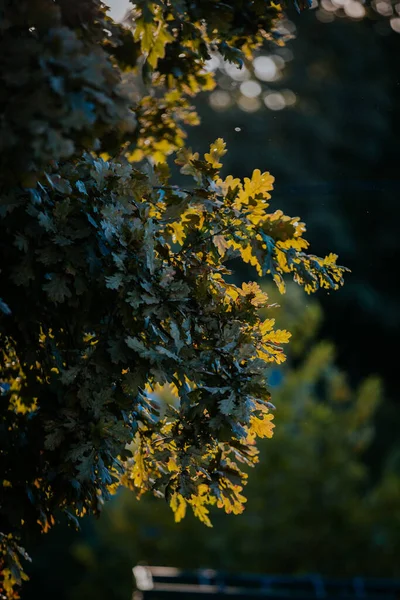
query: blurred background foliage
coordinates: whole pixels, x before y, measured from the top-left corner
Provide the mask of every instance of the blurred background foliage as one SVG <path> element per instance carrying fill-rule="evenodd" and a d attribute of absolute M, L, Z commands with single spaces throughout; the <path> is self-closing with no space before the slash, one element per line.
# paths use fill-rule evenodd
<path fill-rule="evenodd" d="M 353 269 L 344 287 L 333 295 L 323 294 L 312 301 L 292 285 L 284 298 L 271 297 L 283 306 L 276 316 L 293 334 L 289 359 L 282 369 L 271 371 L 270 380 L 276 406 L 274 438 L 260 445 L 260 462 L 247 487 L 247 510 L 240 517 L 214 513 L 212 531 L 190 517 L 175 525 L 169 507 L 150 497 L 138 501 L 128 492 L 121 492 L 105 509 L 100 521 L 86 520 L 79 535 L 67 527 L 49 533 L 37 549 L 24 598 L 95 599 L 128 599 L 132 588 L 131 567 L 139 561 L 172 566 L 221 568 L 245 571 L 290 573 L 311 572 L 334 575 L 399 576 L 400 528 L 400 492 L 398 430 L 400 422 L 397 387 L 397 348 L 400 322 L 398 282 L 395 277 L 400 259 L 398 151 L 400 124 L 396 109 L 400 102 L 400 4 L 380 0 L 370 6 L 351 0 L 322 0 L 313 10 L 299 14 L 289 11 L 284 33 L 294 37 L 285 47 L 266 47 L 252 65 L 241 71 L 223 65 L 216 55 L 208 66 L 217 71 L 218 87 L 195 100 L 203 124 L 189 132 L 189 143 L 203 152 L 216 134 L 226 139 L 229 150 L 224 162 L 226 172 L 238 177 L 248 176 L 255 167 L 272 172 L 276 179 L 273 201 L 288 214 L 301 217 L 307 224 L 313 249 L 321 255 L 334 247 L 342 263 Z M 252 271 L 236 271 L 237 280 L 254 278 Z"/>

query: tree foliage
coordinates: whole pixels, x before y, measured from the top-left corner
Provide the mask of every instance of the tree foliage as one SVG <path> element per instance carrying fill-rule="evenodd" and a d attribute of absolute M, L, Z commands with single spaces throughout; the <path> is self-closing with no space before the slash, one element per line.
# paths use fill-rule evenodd
<path fill-rule="evenodd" d="M 333 344 L 317 338 L 322 314 L 319 304 L 305 295 L 300 288 L 289 284 L 287 294 L 281 298 L 271 286 L 264 288 L 273 300 L 279 300 L 281 308 L 265 310 L 265 314 L 276 316 L 277 322 L 289 325 L 292 333 L 286 362 L 270 369 L 269 379 L 277 409 L 275 436 L 259 441 L 259 462 L 246 487 L 246 510 L 239 516 L 227 515 L 213 507 L 210 511 L 213 528 L 211 533 L 190 515 L 176 526 L 167 506 L 148 494 L 138 501 L 124 489 L 106 506 L 101 520 L 85 519 L 82 534 L 67 537 L 58 531 L 44 540 L 37 552 L 44 566 L 33 565 L 32 588 L 28 587 L 28 598 L 43 587 L 40 581 L 47 580 L 48 559 L 58 575 L 46 595 L 51 599 L 60 576 L 59 563 L 66 564 L 72 580 L 65 592 L 65 599 L 92 600 L 103 594 L 115 600 L 126 598 L 132 589 L 131 567 L 143 561 L 151 565 L 164 565 L 185 569 L 208 568 L 237 572 L 304 574 L 317 572 L 323 576 L 340 577 L 396 577 L 398 572 L 400 505 L 400 479 L 394 464 L 383 467 L 380 477 L 376 477 L 366 463 L 366 453 L 374 442 L 376 415 L 385 400 L 381 382 L 373 375 L 353 386 L 347 373 L 338 368 Z M 154 391 L 154 396 L 163 404 L 177 403 L 176 392 L 165 386 Z"/>
<path fill-rule="evenodd" d="M 180 521 L 188 504 L 202 521 L 209 525 L 208 505 L 216 504 L 230 513 L 243 511 L 245 475 L 239 466 L 256 462 L 255 438 L 272 436 L 267 368 L 284 360 L 281 344 L 288 342 L 289 333 L 275 329 L 273 319 L 261 319 L 258 309 L 268 306 L 268 298 L 255 283 L 232 285 L 226 262 L 236 256 L 256 267 L 259 275 L 270 274 L 283 292 L 283 276 L 288 273 L 309 292 L 341 285 L 343 272 L 332 253 L 323 259 L 308 253 L 302 222 L 268 206 L 274 178 L 257 170 L 243 181 L 219 175 L 226 144 L 219 138 L 202 158 L 184 146 L 180 123 L 190 109 L 185 98 L 211 86 L 211 76 L 204 72 L 204 62 L 215 45 L 227 60 L 238 62 L 265 38 L 272 38 L 280 7 L 265 0 L 225 3 L 219 12 L 213 2 L 136 2 L 132 30 L 113 24 L 99 1 L 73 2 L 38 0 L 31 2 L 2 2 L 2 64 L 2 146 L 0 216 L 2 220 L 0 329 L 2 469 L 1 515 L 4 529 L 1 544 L 4 591 L 12 598 L 14 582 L 21 582 L 18 535 L 30 535 L 37 529 L 46 532 L 63 512 L 77 525 L 77 516 L 99 512 L 102 504 L 121 483 L 141 493 L 148 490 L 165 497 Z M 180 401 L 163 412 L 150 395 L 157 385 L 172 385 Z M 175 161 L 191 182 L 185 188 L 171 184 L 164 157 L 179 147 Z M 150 92 L 135 102 L 122 79 L 127 70 L 131 83 L 141 79 Z M 134 165 L 134 161 L 147 157 L 147 164 Z"/>

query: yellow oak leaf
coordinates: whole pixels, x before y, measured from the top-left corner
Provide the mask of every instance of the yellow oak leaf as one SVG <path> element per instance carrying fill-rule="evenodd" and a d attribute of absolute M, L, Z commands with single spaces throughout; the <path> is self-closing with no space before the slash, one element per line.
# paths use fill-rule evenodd
<path fill-rule="evenodd" d="M 274 417 L 272 414 L 266 414 L 261 418 L 255 417 L 251 417 L 250 422 L 250 431 L 256 435 L 261 438 L 273 438 L 273 429 L 275 426 L 272 421 Z"/>
<path fill-rule="evenodd" d="M 204 155 L 205 160 L 215 168 L 219 168 L 222 167 L 222 163 L 219 162 L 219 160 L 222 156 L 226 154 L 226 144 L 222 138 L 218 138 L 215 142 L 211 144 L 210 148 L 210 152 Z"/>
<path fill-rule="evenodd" d="M 208 527 L 213 527 L 208 515 L 210 511 L 206 508 L 205 503 L 206 499 L 202 496 L 197 496 L 193 495 L 190 501 L 191 506 L 194 514 L 198 519 Z"/>
<path fill-rule="evenodd" d="M 256 282 L 245 283 L 245 281 L 242 285 L 242 296 L 252 296 L 250 302 L 253 306 L 258 307 L 266 305 L 268 301 L 268 295 L 262 291 L 260 287 Z"/>
<path fill-rule="evenodd" d="M 250 199 L 260 195 L 267 199 L 270 199 L 270 194 L 266 193 L 273 189 L 274 177 L 268 172 L 261 173 L 259 169 L 253 171 L 251 179 L 247 178 L 244 179 L 244 184 L 243 189 L 238 196 L 238 200 L 240 204 L 248 204 Z"/>
<path fill-rule="evenodd" d="M 171 498 L 170 502 L 170 506 L 174 513 L 174 518 L 175 522 L 179 522 L 185 517 L 186 511 L 187 502 L 182 495 L 178 493 L 174 493 Z"/>

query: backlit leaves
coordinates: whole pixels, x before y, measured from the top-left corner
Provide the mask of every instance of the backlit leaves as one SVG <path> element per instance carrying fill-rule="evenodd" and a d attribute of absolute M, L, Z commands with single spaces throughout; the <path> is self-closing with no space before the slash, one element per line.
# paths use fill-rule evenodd
<path fill-rule="evenodd" d="M 210 147 L 210 151 L 204 155 L 205 160 L 215 168 L 219 168 L 222 167 L 222 163 L 219 161 L 222 156 L 226 154 L 226 145 L 222 138 L 218 138 Z"/>
<path fill-rule="evenodd" d="M 50 463 L 55 450 L 67 466 L 63 480 L 69 490 L 66 511 L 98 511 L 83 492 L 83 481 L 106 499 L 119 481 L 141 494 L 147 490 L 166 496 L 179 521 L 188 506 L 205 524 L 210 525 L 207 507 L 214 504 L 238 515 L 243 509 L 245 477 L 239 463 L 254 464 L 257 459 L 254 439 L 273 435 L 266 374 L 270 364 L 285 361 L 283 347 L 289 340 L 288 332 L 274 329 L 274 319 L 259 317 L 259 309 L 268 309 L 268 297 L 254 281 L 238 287 L 228 282 L 225 261 L 237 255 L 256 266 L 258 271 L 280 280 L 286 272 L 311 291 L 325 284 L 335 289 L 341 282 L 343 268 L 337 267 L 335 254 L 323 259 L 305 253 L 304 226 L 278 211 L 268 212 L 273 178 L 258 171 L 243 182 L 219 178 L 220 160 L 226 149 L 222 140 L 216 140 L 202 161 L 197 154 L 187 150 L 177 157 L 183 172 L 192 178 L 195 186 L 181 189 L 167 184 L 153 186 L 150 179 L 126 162 L 104 161 L 87 156 L 81 161 L 60 168 L 37 187 L 35 196 L 20 190 L 20 205 L 7 216 L 10 232 L 18 227 L 18 243 L 8 243 L 8 264 L 13 265 L 14 286 L 25 289 L 30 298 L 29 335 L 38 345 L 22 342 L 27 334 L 22 328 L 17 339 L 9 339 L 30 385 L 22 394 L 35 397 L 47 438 L 36 451 Z M 10 286 L 3 299 L 16 323 L 24 323 L 25 306 L 16 301 Z M 173 394 L 165 405 L 157 399 L 165 384 Z M 30 260 L 27 273 L 27 246 L 38 260 Z M 126 443 L 132 444 L 133 458 L 127 458 Z M 60 400 L 66 395 L 70 400 L 67 408 Z M 45 497 L 52 498 L 51 483 Z M 89 220 L 87 198 L 91 199 Z M 15 407 L 26 401 L 14 400 Z"/>
<path fill-rule="evenodd" d="M 285 361 L 283 347 L 290 334 L 274 328 L 274 320 L 260 317 L 260 309 L 268 311 L 268 298 L 254 281 L 238 287 L 228 281 L 227 260 L 239 258 L 255 267 L 258 275 L 270 275 L 283 292 L 286 273 L 311 292 L 321 287 L 336 289 L 342 282 L 343 268 L 336 265 L 336 255 L 321 258 L 308 254 L 303 223 L 269 207 L 274 177 L 258 170 L 243 181 L 219 176 L 226 143 L 218 138 L 203 157 L 184 147 L 184 125 L 199 122 L 188 98 L 214 86 L 213 76 L 203 69 L 212 49 L 217 48 L 222 57 L 239 65 L 264 39 L 273 39 L 280 8 L 267 0 L 248 3 L 203 1 L 190 3 L 137 0 L 130 29 L 114 24 L 99 1 L 95 0 L 82 11 L 79 3 L 48 0 L 23 0 L 22 4 L 9 3 L 5 9 L 0 100 L 2 106 L 1 143 L 2 294 L 0 302 L 0 393 L 2 398 L 0 471 L 4 477 L 0 513 L 8 529 L 1 539 L 0 567 L 3 571 L 3 589 L 10 599 L 21 577 L 14 539 L 22 528 L 47 532 L 61 511 L 73 522 L 86 513 L 99 513 L 102 504 L 121 484 L 132 488 L 139 496 L 147 491 L 165 498 L 180 521 L 188 508 L 209 527 L 209 507 L 213 505 L 238 515 L 244 510 L 246 476 L 240 467 L 257 463 L 256 438 L 272 436 L 267 374 L 270 364 Z M 176 161 L 189 183 L 181 188 L 169 183 L 167 156 L 177 150 Z M 132 166 L 149 158 L 146 171 Z"/>

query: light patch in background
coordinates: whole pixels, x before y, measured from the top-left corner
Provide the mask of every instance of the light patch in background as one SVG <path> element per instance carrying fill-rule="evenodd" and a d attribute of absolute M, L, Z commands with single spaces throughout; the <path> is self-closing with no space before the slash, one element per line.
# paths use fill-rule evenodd
<path fill-rule="evenodd" d="M 391 27 L 395 32 L 400 33 L 400 18 L 396 18 L 398 17 L 391 19 L 390 22 Z"/>
<path fill-rule="evenodd" d="M 285 98 L 283 94 L 279 92 L 272 92 L 267 94 L 264 98 L 264 102 L 267 108 L 271 110 L 277 111 L 281 110 L 285 108 L 286 104 Z"/>
<path fill-rule="evenodd" d="M 116 21 L 122 21 L 122 20 L 130 7 L 131 9 L 132 5 L 128 0 L 105 0 L 105 4 L 111 9 L 108 11 L 111 17 Z"/>
<path fill-rule="evenodd" d="M 320 0 L 320 7 L 316 13 L 318 20 L 324 23 L 330 23 L 337 17 L 347 16 L 355 20 L 363 19 L 366 13 L 364 6 L 363 7 L 364 0 Z M 392 11 L 392 9 L 387 9 L 387 3 L 383 0 L 377 0 L 377 2 L 373 2 L 374 9 L 381 14 L 383 14 L 389 10 Z"/>
<path fill-rule="evenodd" d="M 249 113 L 258 111 L 260 109 L 261 105 L 259 98 L 249 98 L 245 96 L 242 95 L 238 100 L 238 105 L 240 109 L 244 111 Z"/>
<path fill-rule="evenodd" d="M 209 60 L 205 61 L 204 71 L 207 72 L 213 72 L 218 69 L 221 65 L 221 60 L 218 55 L 213 55 Z"/>
<path fill-rule="evenodd" d="M 347 15 L 348 16 L 355 19 L 360 19 L 364 17 L 365 15 L 365 9 L 360 2 L 354 1 L 349 1 L 345 4 L 344 9 Z"/>
<path fill-rule="evenodd" d="M 212 107 L 216 110 L 225 110 L 230 106 L 232 102 L 231 95 L 227 91 L 221 90 L 216 90 L 210 94 L 209 98 L 209 102 Z"/>
<path fill-rule="evenodd" d="M 224 69 L 228 76 L 237 81 L 243 81 L 250 78 L 250 74 L 248 70 L 245 66 L 239 67 L 232 63 L 225 62 Z"/>
<path fill-rule="evenodd" d="M 259 80 L 264 81 L 274 81 L 277 76 L 277 71 L 278 71 L 276 63 L 271 57 L 267 56 L 260 56 L 255 58 L 253 62 L 255 74 Z"/>
<path fill-rule="evenodd" d="M 282 90 L 282 94 L 285 101 L 286 106 L 293 106 L 296 102 L 297 100 L 296 95 L 292 90 L 288 89 L 284 90 Z"/>
<path fill-rule="evenodd" d="M 240 92 L 245 96 L 248 98 L 255 98 L 261 94 L 262 89 L 259 83 L 253 80 L 249 80 L 241 83 L 240 88 Z"/>
<path fill-rule="evenodd" d="M 330 0 L 321 0 L 321 5 L 322 7 L 325 11 L 332 12 L 336 11 L 337 7 L 336 5 L 330 2 Z"/>
<path fill-rule="evenodd" d="M 378 13 L 384 16 L 390 16 L 393 14 L 393 10 L 391 4 L 388 3 L 383 1 L 379 1 L 381 2 L 377 2 L 375 7 Z"/>
<path fill-rule="evenodd" d="M 362 20 L 366 15 L 365 0 L 319 0 L 319 8 L 316 13 L 317 18 L 323 22 L 331 22 L 337 17 L 341 17 L 346 16 L 354 20 Z M 367 4 L 373 8 L 376 12 L 384 17 L 392 17 L 395 13 L 400 14 L 400 4 L 394 6 L 390 0 L 372 0 L 372 2 Z M 390 31 L 389 26 L 389 22 L 379 21 L 373 26 L 380 35 L 388 35 Z M 393 31 L 400 33 L 400 28 L 395 20 L 394 24 L 391 22 L 397 17 L 393 17 L 390 21 L 390 25 Z"/>

